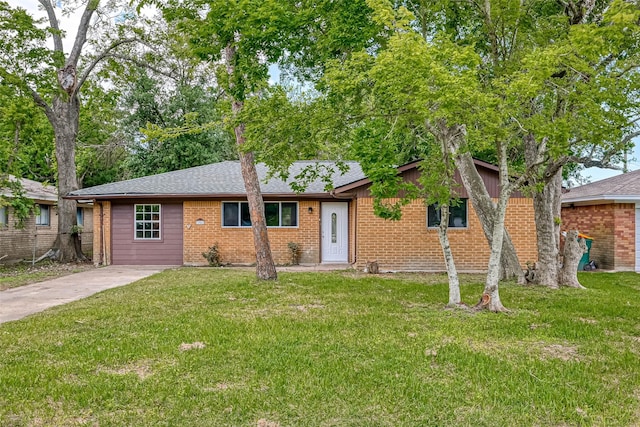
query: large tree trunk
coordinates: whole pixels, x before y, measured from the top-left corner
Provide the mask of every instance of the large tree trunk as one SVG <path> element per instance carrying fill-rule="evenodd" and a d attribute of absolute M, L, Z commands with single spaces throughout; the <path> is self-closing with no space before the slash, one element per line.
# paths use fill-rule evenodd
<path fill-rule="evenodd" d="M 440 243 L 442 249 L 449 282 L 449 297 L 448 306 L 453 307 L 458 307 L 461 303 L 461 299 L 459 281 L 455 264 L 448 237 L 449 206 L 444 204 L 441 208 L 441 220 L 438 228 L 438 232 Z"/>
<path fill-rule="evenodd" d="M 78 189 L 75 159 L 75 145 L 78 132 L 79 120 L 79 101 L 77 96 L 72 96 L 65 101 L 59 97 L 54 98 L 52 106 L 54 117 L 52 123 L 55 135 L 58 176 L 58 234 L 53 246 L 57 253 L 56 258 L 61 261 L 72 261 L 86 259 L 81 251 L 77 251 L 73 238 L 73 229 L 77 224 L 76 201 L 63 198 L 70 192 Z"/>
<path fill-rule="evenodd" d="M 544 180 L 544 185 L 542 191 L 534 193 L 534 205 L 536 232 L 538 251 L 538 262 L 536 270 L 535 283 L 555 288 L 559 286 L 559 275 L 560 271 L 559 252 L 560 218 L 561 202 L 562 168 Z"/>
<path fill-rule="evenodd" d="M 571 230 L 566 233 L 563 255 L 563 265 L 559 275 L 559 285 L 583 289 L 585 289 L 578 280 L 577 276 L 578 266 L 583 254 L 587 252 L 588 248 L 584 239 L 578 237 L 578 230 Z"/>
<path fill-rule="evenodd" d="M 264 280 L 277 280 L 277 274 L 270 247 L 264 211 L 264 204 L 261 192 L 259 178 L 255 167 L 254 156 L 252 152 L 244 153 L 241 148 L 245 141 L 244 134 L 245 124 L 240 124 L 234 128 L 236 141 L 238 147 L 242 173 L 246 191 L 250 214 L 256 254 L 256 274 L 259 279 Z M 236 114 L 241 111 L 243 104 L 239 101 L 233 101 L 232 106 L 233 112 Z"/>
<path fill-rule="evenodd" d="M 262 197 L 258 175 L 255 167 L 254 154 L 250 152 L 243 152 L 242 147 L 245 142 L 245 125 L 241 122 L 234 130 L 241 166 L 242 174 L 246 190 L 256 254 L 256 274 L 259 280 L 277 280 L 277 274 L 270 247 L 268 233 L 264 211 L 264 202 Z M 237 52 L 235 46 L 227 45 L 224 50 L 225 64 L 229 79 L 233 82 L 236 70 Z M 243 101 L 234 98 L 233 91 L 235 83 L 230 83 L 230 91 L 232 107 L 232 113 L 236 116 L 241 112 L 244 106 Z"/>
<path fill-rule="evenodd" d="M 491 248 L 494 236 L 493 224 L 496 222 L 496 206 L 489 194 L 484 183 L 475 166 L 472 156 L 468 153 L 456 153 L 454 157 L 456 166 L 461 176 L 463 183 L 482 226 L 486 238 Z M 500 262 L 500 278 L 504 279 L 515 278 L 520 285 L 525 283 L 524 273 L 508 231 L 505 229 L 502 233 L 502 237 L 503 241 Z"/>

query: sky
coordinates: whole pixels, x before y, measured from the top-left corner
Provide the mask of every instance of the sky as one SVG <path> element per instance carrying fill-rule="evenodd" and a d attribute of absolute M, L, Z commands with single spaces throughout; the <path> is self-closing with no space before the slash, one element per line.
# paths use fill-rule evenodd
<path fill-rule="evenodd" d="M 64 40 L 65 50 L 67 53 L 72 46 L 75 35 L 74 29 L 77 28 L 81 13 L 81 9 L 78 13 L 65 17 L 58 13 L 58 17 L 61 29 L 68 29 Z M 590 182 L 593 182 L 620 174 L 622 172 L 614 170 L 597 168 L 589 168 L 582 171 L 582 176 Z M 9 5 L 13 7 L 19 6 L 26 9 L 33 15 L 37 17 L 46 17 L 46 15 L 39 7 L 38 0 L 8 0 Z M 628 167 L 630 171 L 636 170 L 640 169 L 640 138 L 636 138 L 634 150 L 630 154 Z M 271 82 L 277 81 L 278 70 L 276 69 L 271 71 L 272 77 Z M 61 11 L 58 7 L 56 11 Z"/>

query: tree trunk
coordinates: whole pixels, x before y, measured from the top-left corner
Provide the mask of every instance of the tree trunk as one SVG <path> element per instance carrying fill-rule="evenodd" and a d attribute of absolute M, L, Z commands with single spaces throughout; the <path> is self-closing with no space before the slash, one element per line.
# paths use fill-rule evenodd
<path fill-rule="evenodd" d="M 441 208 L 441 221 L 438 227 L 438 234 L 445 262 L 449 284 L 449 299 L 448 306 L 453 307 L 461 306 L 461 299 L 459 281 L 455 264 L 448 237 L 449 206 L 444 204 Z"/>
<path fill-rule="evenodd" d="M 234 130 L 240 161 L 242 174 L 246 190 L 256 254 L 256 274 L 259 280 L 277 280 L 277 274 L 270 247 L 268 233 L 264 211 L 264 203 L 261 192 L 259 179 L 255 166 L 254 154 L 250 152 L 243 152 L 242 147 L 245 141 L 245 125 L 241 122 Z M 229 92 L 231 99 L 232 112 L 236 117 L 242 110 L 245 104 L 233 95 L 235 86 L 234 80 L 236 71 L 237 51 L 233 45 L 229 44 L 224 48 L 224 57 L 226 70 L 229 77 Z"/>
<path fill-rule="evenodd" d="M 54 98 L 52 108 L 54 116 L 52 122 L 55 136 L 58 177 L 58 234 L 53 246 L 57 253 L 56 258 L 60 261 L 72 261 L 86 259 L 82 253 L 77 251 L 74 242 L 72 233 L 74 227 L 77 223 L 76 201 L 63 198 L 70 192 L 78 189 L 75 158 L 75 145 L 78 132 L 79 120 L 79 101 L 77 96 L 72 96 L 68 100 L 64 100 L 59 97 Z"/>
<path fill-rule="evenodd" d="M 463 183 L 482 226 L 486 238 L 491 248 L 494 234 L 493 225 L 496 219 L 496 206 L 492 200 L 481 177 L 477 171 L 472 156 L 468 153 L 456 153 L 454 157 L 456 166 L 461 176 Z M 514 245 L 506 229 L 502 233 L 503 241 L 500 262 L 500 279 L 516 278 L 518 284 L 525 284 L 524 273 L 519 261 Z"/>
<path fill-rule="evenodd" d="M 500 193 L 497 205 L 494 211 L 494 216 L 491 250 L 488 267 L 488 271 L 482 296 L 476 308 L 487 309 L 494 312 L 503 312 L 508 310 L 502 305 L 499 294 L 500 268 L 505 230 L 504 225 L 505 221 L 507 204 L 511 194 L 511 187 L 509 179 L 506 155 L 506 144 L 499 142 L 500 164 Z"/>
<path fill-rule="evenodd" d="M 577 277 L 578 265 L 582 257 L 588 250 L 585 240 L 578 237 L 578 230 L 571 230 L 566 233 L 563 256 L 563 266 L 560 271 L 559 280 L 559 285 L 577 288 L 584 289 Z"/>
<path fill-rule="evenodd" d="M 277 274 L 270 247 L 264 211 L 264 204 L 261 192 L 259 178 L 255 167 L 254 156 L 252 152 L 244 153 L 240 149 L 244 142 L 244 124 L 240 124 L 234 128 L 237 145 L 239 149 L 239 155 L 244 183 L 246 190 L 254 239 L 254 245 L 256 253 L 256 274 L 259 280 L 277 280 Z M 233 101 L 232 106 L 233 112 L 236 114 L 241 111 L 243 104 L 238 101 Z"/>
<path fill-rule="evenodd" d="M 544 185 L 542 191 L 534 193 L 534 206 L 537 244 L 538 248 L 538 260 L 535 283 L 553 288 L 558 288 L 558 283 L 560 270 L 559 255 L 560 211 L 561 207 L 560 203 L 562 178 L 562 169 L 560 168 L 557 172 L 544 181 Z"/>

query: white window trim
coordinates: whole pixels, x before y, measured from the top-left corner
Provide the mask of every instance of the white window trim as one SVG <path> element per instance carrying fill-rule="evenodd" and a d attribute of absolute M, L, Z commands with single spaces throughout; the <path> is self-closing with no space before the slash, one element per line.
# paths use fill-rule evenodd
<path fill-rule="evenodd" d="M 465 201 L 466 207 L 465 213 L 466 215 L 465 221 L 466 225 L 464 226 L 448 226 L 447 229 L 450 230 L 465 230 L 469 228 L 469 198 L 460 198 L 461 201 Z M 429 230 L 435 230 L 440 226 L 429 226 L 429 205 L 427 205 L 426 214 L 426 225 Z"/>
<path fill-rule="evenodd" d="M 279 222 L 282 223 L 282 203 L 291 203 L 296 205 L 296 226 L 267 226 L 267 228 L 274 229 L 282 228 L 283 229 L 295 229 L 299 228 L 300 220 L 300 216 L 299 201 L 265 201 L 263 205 L 277 203 L 279 207 Z M 241 224 L 241 208 L 240 204 L 244 203 L 248 205 L 248 201 L 221 201 L 221 224 L 222 228 L 228 228 L 233 229 L 238 228 L 247 229 L 252 227 L 240 225 L 234 226 L 228 226 L 224 225 L 224 204 L 229 203 L 233 203 L 238 204 L 238 223 Z"/>
<path fill-rule="evenodd" d="M 162 240 L 162 205 L 158 203 L 142 203 L 140 204 L 134 204 L 133 211 L 133 234 L 134 240 L 139 241 L 153 241 L 157 242 Z M 156 222 L 155 220 L 142 220 L 143 223 L 148 222 L 153 223 L 158 222 L 159 226 L 158 231 L 158 237 L 156 238 L 152 237 L 148 238 L 144 237 L 137 237 L 137 229 L 136 225 L 138 221 L 136 218 L 137 210 L 137 206 L 156 206 L 156 204 L 159 208 L 158 212 L 159 218 Z"/>

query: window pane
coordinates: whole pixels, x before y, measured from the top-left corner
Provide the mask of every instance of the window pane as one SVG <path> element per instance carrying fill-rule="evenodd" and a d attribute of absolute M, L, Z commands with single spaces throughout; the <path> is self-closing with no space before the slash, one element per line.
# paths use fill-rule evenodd
<path fill-rule="evenodd" d="M 142 204 L 140 205 L 135 205 L 135 239 L 161 239 L 161 204 Z"/>
<path fill-rule="evenodd" d="M 6 206 L 2 206 L 1 208 L 0 206 L 0 225 L 4 226 L 7 225 L 8 221 L 8 214 L 7 216 L 8 210 Z"/>
<path fill-rule="evenodd" d="M 223 203 L 223 226 L 239 226 L 238 219 L 239 217 L 238 212 L 238 203 Z"/>
<path fill-rule="evenodd" d="M 265 203 L 265 214 L 267 226 L 279 226 L 279 203 Z"/>
<path fill-rule="evenodd" d="M 441 214 L 440 209 L 436 206 L 438 205 L 429 205 L 428 208 L 428 227 L 436 227 L 440 225 L 441 218 Z"/>
<path fill-rule="evenodd" d="M 38 205 L 39 209 L 39 213 L 36 217 L 36 225 L 49 225 L 49 206 L 47 205 Z"/>
<path fill-rule="evenodd" d="M 281 203 L 282 217 L 282 226 L 297 226 L 297 203 Z"/>
<path fill-rule="evenodd" d="M 449 222 L 448 226 L 451 228 L 463 228 L 467 227 L 467 199 L 462 199 L 457 201 L 458 205 L 449 207 Z M 435 227 L 439 226 L 441 219 L 441 211 L 436 205 L 428 205 L 428 227 Z"/>
<path fill-rule="evenodd" d="M 337 243 L 337 214 L 332 212 L 331 217 L 331 243 Z"/>
<path fill-rule="evenodd" d="M 251 225 L 249 206 L 247 202 L 242 202 L 241 204 L 240 202 L 241 213 L 240 211 L 241 219 L 241 226 L 246 227 L 250 227 Z"/>
<path fill-rule="evenodd" d="M 467 199 L 463 199 L 459 201 L 459 206 L 451 206 L 450 209 L 449 227 L 467 227 Z"/>
<path fill-rule="evenodd" d="M 84 221 L 84 212 L 83 208 L 79 207 L 77 207 L 77 225 L 82 226 Z"/>

